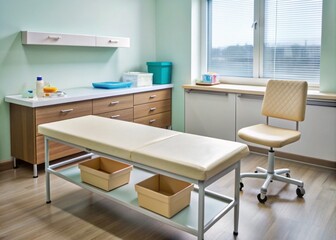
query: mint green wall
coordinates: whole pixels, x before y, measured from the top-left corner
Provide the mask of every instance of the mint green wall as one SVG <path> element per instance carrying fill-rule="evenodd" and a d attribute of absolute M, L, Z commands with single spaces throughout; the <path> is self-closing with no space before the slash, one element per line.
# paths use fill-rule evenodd
<path fill-rule="evenodd" d="M 4 102 L 4 96 L 12 94 L 19 94 L 26 88 L 34 88 L 36 75 L 42 75 L 45 80 L 60 88 L 66 88 L 82 86 L 88 86 L 94 81 L 118 80 L 124 71 L 146 70 L 146 61 L 152 61 L 156 59 L 155 37 L 155 30 L 156 4 L 155 0 L 61 0 L 54 1 L 35 0 L 0 0 L 0 125 L 0 160 L 6 160 L 10 159 L 9 105 Z M 22 46 L 20 30 L 83 34 L 102 35 L 124 37 L 131 37 L 131 48 L 122 48 L 118 49 L 106 48 L 74 47 L 40 46 Z"/>
<path fill-rule="evenodd" d="M 192 35 L 191 30 L 191 0 L 157 0 L 157 14 L 156 21 L 157 19 L 156 32 L 156 43 L 157 61 L 169 61 L 173 62 L 173 71 L 172 80 L 174 85 L 172 107 L 172 129 L 179 131 L 184 131 L 184 92 L 181 86 L 186 83 L 190 83 L 191 75 L 191 39 Z"/>
<path fill-rule="evenodd" d="M 327 92 L 336 93 L 336 0 L 324 0 L 323 5 L 323 20 L 322 38 L 321 61 L 321 73 L 320 88 L 321 92 Z"/>

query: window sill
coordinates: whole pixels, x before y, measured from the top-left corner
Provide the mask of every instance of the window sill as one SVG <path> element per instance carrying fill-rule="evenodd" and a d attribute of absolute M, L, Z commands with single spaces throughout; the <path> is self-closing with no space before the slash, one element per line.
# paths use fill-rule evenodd
<path fill-rule="evenodd" d="M 234 84 L 222 83 L 217 85 L 211 86 L 204 86 L 193 84 L 186 84 L 182 86 L 186 91 L 196 90 L 201 91 L 219 92 L 228 93 L 244 94 L 259 95 L 263 96 L 266 88 L 266 87 L 261 85 L 243 84 Z M 318 90 L 314 89 L 309 89 L 308 92 L 308 99 L 313 100 L 313 99 L 317 100 L 326 101 L 332 101 L 332 102 L 336 101 L 336 94 L 328 93 L 322 93 Z"/>

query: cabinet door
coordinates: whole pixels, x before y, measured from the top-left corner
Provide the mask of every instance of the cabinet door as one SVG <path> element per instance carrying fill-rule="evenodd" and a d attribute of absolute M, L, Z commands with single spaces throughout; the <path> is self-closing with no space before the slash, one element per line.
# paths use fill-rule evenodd
<path fill-rule="evenodd" d="M 334 107 L 307 105 L 306 111 L 305 120 L 299 124 L 299 130 L 301 133 L 301 138 L 298 142 L 288 145 L 281 149 L 281 151 L 292 153 L 304 156 L 327 160 L 334 162 L 336 162 L 336 127 L 335 129 L 336 121 L 336 108 Z"/>
<path fill-rule="evenodd" d="M 56 105 L 36 108 L 36 127 L 40 124 L 45 123 L 57 121 L 83 116 L 90 115 L 92 114 L 92 101 L 90 100 L 88 101 L 83 101 Z M 39 135 L 38 133 L 35 134 Z"/>
<path fill-rule="evenodd" d="M 235 141 L 236 130 L 235 127 L 235 94 L 220 93 L 193 91 L 190 92 L 186 91 L 185 94 L 185 131 L 189 133 L 212 137 L 228 140 Z"/>
<path fill-rule="evenodd" d="M 74 148 L 63 144 L 52 141 L 50 141 L 49 144 L 49 161 L 54 160 L 77 153 L 82 152 L 78 148 Z M 37 154 L 36 155 L 36 159 L 34 163 L 39 164 L 44 163 L 45 157 L 44 146 L 45 146 L 44 142 L 44 138 L 43 136 L 39 136 L 37 137 L 36 138 L 36 145 L 37 149 L 36 150 Z"/>

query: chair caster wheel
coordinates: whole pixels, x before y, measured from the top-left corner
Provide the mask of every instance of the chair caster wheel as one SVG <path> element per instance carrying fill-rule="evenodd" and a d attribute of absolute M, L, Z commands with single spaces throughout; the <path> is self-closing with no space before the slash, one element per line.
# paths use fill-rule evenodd
<path fill-rule="evenodd" d="M 233 234 L 234 236 L 238 236 L 238 232 L 235 232 L 234 230 Z"/>
<path fill-rule="evenodd" d="M 289 173 L 286 173 L 285 176 L 289 178 L 291 177 Z"/>
<path fill-rule="evenodd" d="M 303 187 L 299 187 L 296 189 L 296 193 L 298 197 L 302 198 L 304 196 L 305 192 L 304 188 Z"/>
<path fill-rule="evenodd" d="M 267 196 L 263 194 L 259 194 L 258 193 L 257 198 L 260 203 L 265 203 L 267 200 Z M 263 195 L 265 196 L 262 196 Z"/>
<path fill-rule="evenodd" d="M 244 186 L 244 185 L 241 181 L 240 184 L 240 191 L 242 191 L 242 190 Z"/>
<path fill-rule="evenodd" d="M 258 173 L 257 169 L 256 171 L 255 169 L 254 173 Z"/>

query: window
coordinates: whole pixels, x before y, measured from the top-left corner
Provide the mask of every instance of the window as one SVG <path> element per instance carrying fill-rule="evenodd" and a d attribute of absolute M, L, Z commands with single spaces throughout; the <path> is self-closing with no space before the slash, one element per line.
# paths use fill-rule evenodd
<path fill-rule="evenodd" d="M 207 27 L 207 71 L 230 77 L 265 78 L 306 80 L 311 83 L 318 84 L 320 76 L 320 58 L 322 14 L 322 0 L 207 0 L 208 23 Z"/>

